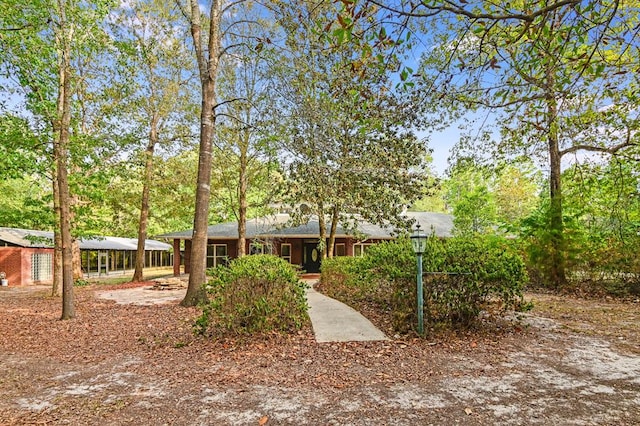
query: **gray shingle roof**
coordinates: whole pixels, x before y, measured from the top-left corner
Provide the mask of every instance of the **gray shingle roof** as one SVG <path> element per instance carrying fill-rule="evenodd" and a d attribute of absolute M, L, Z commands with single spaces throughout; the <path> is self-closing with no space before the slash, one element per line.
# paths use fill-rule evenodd
<path fill-rule="evenodd" d="M 0 245 L 6 245 L 37 248 L 49 248 L 53 247 L 53 232 L 47 231 L 30 230 L 15 228 L 6 228 L 0 227 Z M 117 237 L 96 237 L 96 238 L 79 239 L 79 245 L 81 249 L 94 250 L 136 250 L 137 246 L 137 239 Z M 145 242 L 145 250 L 156 250 L 163 251 L 171 249 L 172 246 L 166 243 L 154 240 L 147 239 Z"/>
<path fill-rule="evenodd" d="M 259 218 L 255 218 L 247 221 L 246 226 L 246 238 L 252 238 L 262 236 L 272 230 L 286 223 L 290 217 L 286 214 L 276 214 L 278 215 L 267 216 Z M 222 239 L 239 239 L 238 235 L 237 222 L 227 222 L 208 226 L 207 234 L 209 238 Z M 155 238 L 172 239 L 184 239 L 188 240 L 192 239 L 193 230 L 186 230 L 168 233 L 155 236 Z"/>
<path fill-rule="evenodd" d="M 247 221 L 246 238 L 262 237 L 317 238 L 319 234 L 319 226 L 317 218 L 312 217 L 306 224 L 287 226 L 291 217 L 285 213 L 272 216 L 268 216 Z M 451 237 L 453 228 L 453 219 L 451 215 L 441 213 L 421 212 L 407 212 L 406 217 L 417 221 L 428 234 L 432 232 L 439 237 Z M 365 221 L 360 221 L 357 228 L 359 234 L 372 239 L 388 239 L 393 238 L 402 230 L 382 227 Z M 231 240 L 238 239 L 237 222 L 228 222 L 219 224 L 208 226 L 208 237 L 212 239 L 227 239 Z M 156 236 L 156 238 L 177 239 L 191 239 L 193 230 L 185 230 Z M 352 231 L 344 229 L 341 225 L 337 227 L 336 236 L 340 238 L 355 235 Z"/>
<path fill-rule="evenodd" d="M 454 227 L 453 220 L 453 216 L 445 213 L 423 212 L 407 212 L 406 215 L 408 218 L 415 219 L 427 233 L 428 234 L 434 233 L 438 237 L 451 237 Z"/>

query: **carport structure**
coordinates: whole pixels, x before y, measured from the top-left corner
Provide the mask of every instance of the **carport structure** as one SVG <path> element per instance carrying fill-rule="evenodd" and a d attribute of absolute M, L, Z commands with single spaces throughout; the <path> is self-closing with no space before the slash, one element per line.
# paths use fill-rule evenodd
<path fill-rule="evenodd" d="M 0 228 L 0 272 L 5 272 L 9 285 L 51 284 L 53 280 L 53 232 L 49 231 L 31 230 L 16 228 Z M 135 265 L 137 239 L 116 237 L 78 238 L 83 276 L 88 277 L 122 274 L 132 270 Z M 174 260 L 171 252 L 171 245 L 158 241 L 147 239 L 145 243 L 145 268 L 170 266 Z"/>

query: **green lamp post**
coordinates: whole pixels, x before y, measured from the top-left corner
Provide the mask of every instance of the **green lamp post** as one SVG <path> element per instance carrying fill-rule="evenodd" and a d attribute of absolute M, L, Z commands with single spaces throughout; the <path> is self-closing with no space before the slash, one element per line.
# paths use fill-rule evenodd
<path fill-rule="evenodd" d="M 422 336 L 424 333 L 423 293 L 422 268 L 422 255 L 426 249 L 427 237 L 423 230 L 422 231 L 419 223 L 418 223 L 414 232 L 410 237 L 413 250 L 417 257 L 417 305 L 418 327 L 418 333 Z"/>

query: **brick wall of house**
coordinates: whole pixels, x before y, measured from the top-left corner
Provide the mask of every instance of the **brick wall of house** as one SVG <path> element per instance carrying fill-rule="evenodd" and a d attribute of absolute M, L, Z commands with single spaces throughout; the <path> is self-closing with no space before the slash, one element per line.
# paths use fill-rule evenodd
<path fill-rule="evenodd" d="M 53 249 L 45 248 L 2 247 L 0 247 L 0 271 L 5 272 L 9 286 L 17 286 L 37 284 L 51 284 L 53 274 L 51 269 L 51 278 L 37 281 L 33 280 L 31 275 L 32 267 L 32 255 L 39 253 L 45 254 L 48 253 L 53 257 Z M 51 268 L 53 268 L 53 262 L 51 262 Z"/>
<path fill-rule="evenodd" d="M 23 285 L 23 267 L 22 262 L 23 258 L 22 253 L 23 248 L 19 247 L 0 247 L 0 272 L 5 272 L 9 286 L 16 286 Z"/>

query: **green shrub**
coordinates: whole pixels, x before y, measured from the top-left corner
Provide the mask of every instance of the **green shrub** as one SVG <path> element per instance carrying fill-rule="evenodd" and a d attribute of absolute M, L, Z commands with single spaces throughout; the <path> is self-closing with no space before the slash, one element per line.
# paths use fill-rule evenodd
<path fill-rule="evenodd" d="M 342 300 L 360 300 L 366 296 L 369 290 L 369 286 L 366 280 L 359 279 L 359 272 L 362 268 L 360 265 L 362 258 L 346 256 L 342 256 L 327 259 L 323 259 L 321 266 L 321 274 L 320 281 L 316 288 L 330 297 Z"/>
<path fill-rule="evenodd" d="M 522 308 L 522 290 L 528 278 L 523 260 L 506 239 L 486 237 L 460 237 L 443 240 L 435 238 L 429 238 L 427 249 L 423 255 L 424 315 L 426 323 L 432 327 L 470 326 L 478 317 L 482 310 L 497 307 L 502 310 Z M 322 270 L 321 289 L 331 296 L 353 305 L 364 302 L 374 302 L 383 312 L 389 312 L 395 331 L 408 332 L 416 323 L 416 285 L 417 263 L 408 238 L 372 245 L 362 258 L 343 258 L 324 260 Z"/>
<path fill-rule="evenodd" d="M 208 302 L 203 308 L 203 315 L 196 320 L 195 330 L 201 334 L 211 332 L 219 334 L 250 334 L 274 331 L 286 332 L 300 328 L 308 320 L 305 294 L 306 284 L 299 280 L 296 268 L 281 258 L 270 255 L 252 255 L 234 259 L 228 266 L 220 266 L 208 271 L 211 277 L 205 288 L 208 295 Z"/>
<path fill-rule="evenodd" d="M 488 310 L 492 304 L 502 310 L 519 309 L 523 306 L 522 293 L 527 280 L 526 268 L 523 260 L 509 242 L 502 238 L 488 236 L 464 237 L 440 241 L 442 250 L 437 255 L 441 270 L 424 268 L 432 274 L 425 274 L 425 316 L 433 323 L 446 323 L 464 325 L 470 325 L 478 316 L 482 310 Z M 431 255 L 428 251 L 425 256 Z"/>
<path fill-rule="evenodd" d="M 416 258 L 408 238 L 402 238 L 395 241 L 383 242 L 370 247 L 362 258 L 363 278 L 374 287 L 370 290 L 370 300 L 374 301 L 384 312 L 388 312 L 391 317 L 392 326 L 397 332 L 406 333 L 411 329 L 416 310 L 416 283 L 417 265 Z"/>

